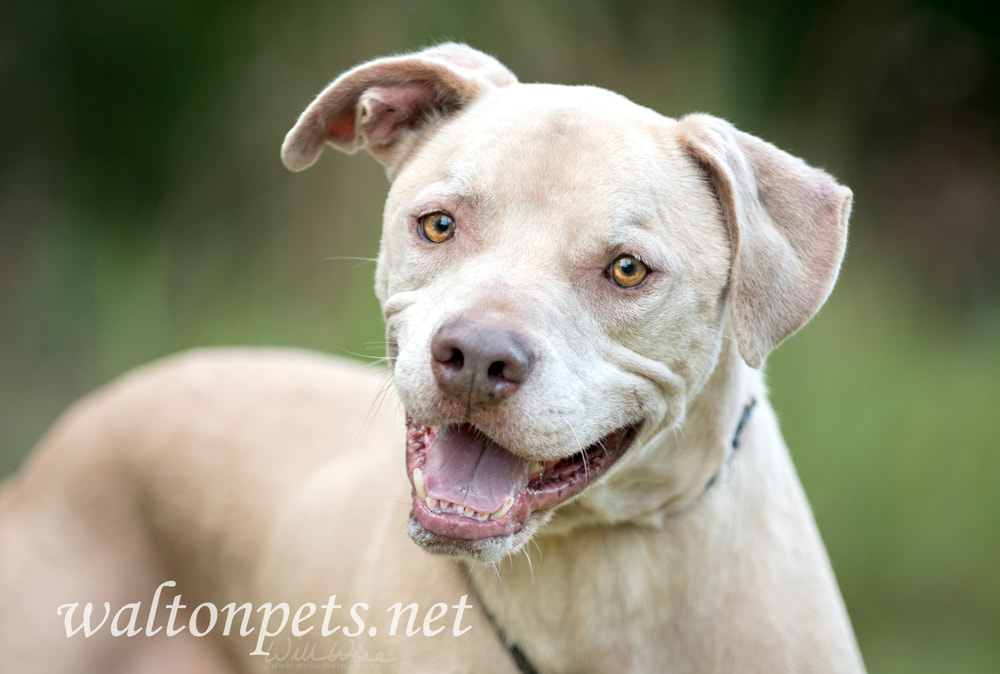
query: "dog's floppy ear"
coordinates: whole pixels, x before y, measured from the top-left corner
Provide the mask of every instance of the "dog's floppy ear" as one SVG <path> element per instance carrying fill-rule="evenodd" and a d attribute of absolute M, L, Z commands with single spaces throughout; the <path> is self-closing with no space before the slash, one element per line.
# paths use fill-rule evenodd
<path fill-rule="evenodd" d="M 853 193 L 836 182 L 831 176 L 755 137 L 739 131 L 721 119 L 701 114 L 684 117 L 676 128 L 681 144 L 708 173 L 729 229 L 732 248 L 729 309 L 731 321 L 742 357 L 751 367 L 759 367 L 772 349 L 801 327 L 817 312 L 833 288 L 844 252 Z"/>
<path fill-rule="evenodd" d="M 454 112 L 490 89 L 516 83 L 516 77 L 493 57 L 461 44 L 447 43 L 412 54 L 378 59 L 361 65 L 343 74 L 326 87 L 302 114 L 296 124 L 287 134 L 282 147 L 282 159 L 287 168 L 297 172 L 309 167 L 316 161 L 326 142 L 342 151 L 352 153 L 363 147 L 393 174 L 419 134 L 427 130 L 428 125 Z"/>

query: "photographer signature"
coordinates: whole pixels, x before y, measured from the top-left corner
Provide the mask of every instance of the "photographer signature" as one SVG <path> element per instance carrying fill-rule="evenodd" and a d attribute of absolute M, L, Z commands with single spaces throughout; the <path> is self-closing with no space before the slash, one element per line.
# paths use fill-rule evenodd
<path fill-rule="evenodd" d="M 340 647 L 339 642 L 334 642 L 327 653 L 319 652 L 316 643 L 308 642 L 295 645 L 290 637 L 285 637 L 284 651 L 280 651 L 273 639 L 268 646 L 268 652 L 265 658 L 265 663 L 288 662 L 367 663 L 390 664 L 396 661 L 396 657 L 387 657 L 381 651 L 371 654 L 367 651 L 360 649 L 356 643 L 350 641 L 350 647 L 346 650 Z"/>

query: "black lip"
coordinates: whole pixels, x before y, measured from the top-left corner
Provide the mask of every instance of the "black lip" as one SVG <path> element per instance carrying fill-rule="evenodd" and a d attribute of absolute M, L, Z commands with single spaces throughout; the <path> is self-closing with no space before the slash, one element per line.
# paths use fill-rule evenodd
<path fill-rule="evenodd" d="M 550 486 L 568 482 L 571 486 L 576 484 L 577 479 L 582 478 L 584 482 L 583 488 L 606 471 L 630 448 L 638 433 L 642 422 L 621 428 L 598 442 L 572 456 L 562 459 L 545 471 L 526 486 L 527 490 L 542 493 Z"/>

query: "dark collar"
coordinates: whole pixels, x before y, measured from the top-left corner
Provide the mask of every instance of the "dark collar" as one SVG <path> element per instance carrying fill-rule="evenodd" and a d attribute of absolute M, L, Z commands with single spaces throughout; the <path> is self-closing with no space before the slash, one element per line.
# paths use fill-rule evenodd
<path fill-rule="evenodd" d="M 723 463 L 723 466 L 728 465 L 732 460 L 740 446 L 741 435 L 746 425 L 757 402 L 755 398 L 751 398 L 749 402 L 745 405 L 737 425 L 730 443 L 730 448 L 726 458 Z M 708 481 L 701 494 L 704 494 L 718 481 L 719 473 L 715 473 Z"/>
<path fill-rule="evenodd" d="M 472 580 L 471 574 L 467 571 L 467 575 L 469 586 L 474 596 L 483 612 L 500 641 L 506 649 L 521 674 L 538 674 L 538 672 L 518 645 L 510 640 L 503 629 L 498 623 L 483 601 L 475 585 Z"/>
<path fill-rule="evenodd" d="M 469 586 L 474 596 L 497 636 L 506 649 L 521 674 L 538 674 L 538 672 L 520 647 L 509 639 L 502 627 L 498 624 L 492 613 L 488 610 L 472 580 L 471 575 L 467 573 Z M 723 464 L 727 466 L 739 448 L 741 435 L 757 402 L 755 398 L 751 398 L 743 410 L 730 443 L 730 450 Z M 718 476 L 718 472 L 707 483 L 702 493 L 706 491 L 716 483 Z"/>

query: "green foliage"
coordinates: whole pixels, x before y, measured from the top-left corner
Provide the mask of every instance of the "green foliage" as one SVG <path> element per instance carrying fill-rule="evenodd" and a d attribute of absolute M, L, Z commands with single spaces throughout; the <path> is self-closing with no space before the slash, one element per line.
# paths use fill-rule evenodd
<path fill-rule="evenodd" d="M 1000 406 L 1000 353 L 996 318 L 985 316 L 960 322 L 937 307 L 924 304 L 870 254 L 851 257 L 839 288 L 818 318 L 770 357 L 768 369 L 772 400 L 827 545 L 870 671 L 940 672 L 993 672 L 1000 649 L 989 628 L 1000 623 L 1000 577 L 995 570 L 1000 554 L 1000 493 L 994 482 L 1000 468 L 995 410 Z"/>
<path fill-rule="evenodd" d="M 836 173 L 857 193 L 851 251 L 839 287 L 821 316 L 774 355 L 768 365 L 775 406 L 823 532 L 872 672 L 994 672 L 1000 655 L 994 628 L 1000 623 L 1000 491 L 994 485 L 1000 462 L 994 409 L 1000 405 L 1000 237 L 998 43 L 984 32 L 996 19 L 968 5 L 930 7 L 902 0 L 874 5 L 812 1 L 667 3 L 641 0 L 278 3 L 173 1 L 72 3 L 8 3 L 0 20 L 0 371 L 0 475 L 9 474 L 66 404 L 127 369 L 177 350 L 200 345 L 278 344 L 381 357 L 382 326 L 371 290 L 373 264 L 340 258 L 374 256 L 386 180 L 368 157 L 328 156 L 304 175 L 288 175 L 277 160 L 280 140 L 306 102 L 334 75 L 361 60 L 446 39 L 463 40 L 498 56 L 525 80 L 600 84 L 674 117 L 692 111 L 711 111 Z"/>

